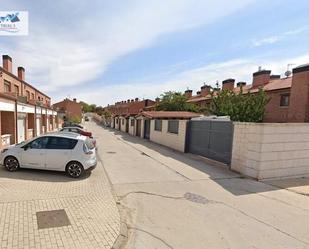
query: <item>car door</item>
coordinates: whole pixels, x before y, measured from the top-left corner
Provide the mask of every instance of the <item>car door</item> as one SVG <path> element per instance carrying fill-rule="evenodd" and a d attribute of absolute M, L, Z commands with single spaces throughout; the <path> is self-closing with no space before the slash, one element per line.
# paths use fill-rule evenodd
<path fill-rule="evenodd" d="M 72 150 L 75 146 L 78 140 L 74 139 L 67 138 L 61 137 L 50 137 L 50 138 L 46 147 L 46 167 L 47 169 L 56 170 L 61 170 L 59 171 L 65 170 L 65 167 L 70 160 L 72 152 Z"/>
<path fill-rule="evenodd" d="M 24 146 L 23 145 L 23 149 L 21 153 L 21 163 L 22 167 L 31 168 L 41 169 L 45 169 L 46 146 L 46 145 L 48 141 L 48 137 L 40 137 L 30 142 Z"/>

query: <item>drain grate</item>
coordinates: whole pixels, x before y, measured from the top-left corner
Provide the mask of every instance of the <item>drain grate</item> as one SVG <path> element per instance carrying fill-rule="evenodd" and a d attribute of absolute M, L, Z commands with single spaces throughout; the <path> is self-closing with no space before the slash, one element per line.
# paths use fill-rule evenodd
<path fill-rule="evenodd" d="M 192 193 L 188 192 L 184 194 L 184 198 L 192 202 L 203 204 L 206 204 L 210 202 L 209 200 L 202 196 L 194 193 Z"/>
<path fill-rule="evenodd" d="M 64 209 L 60 209 L 62 210 L 58 210 L 44 211 L 36 212 L 37 219 L 38 229 L 51 228 L 58 227 L 67 226 L 71 224 L 67 215 Z"/>
<path fill-rule="evenodd" d="M 117 153 L 113 151 L 109 151 L 106 153 L 111 154 L 115 154 Z"/>

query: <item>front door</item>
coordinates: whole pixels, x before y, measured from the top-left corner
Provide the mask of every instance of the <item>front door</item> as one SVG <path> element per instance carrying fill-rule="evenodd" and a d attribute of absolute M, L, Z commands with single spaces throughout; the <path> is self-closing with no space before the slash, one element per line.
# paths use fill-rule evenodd
<path fill-rule="evenodd" d="M 150 120 L 145 120 L 144 123 L 144 137 L 145 139 L 149 139 L 150 137 Z"/>
<path fill-rule="evenodd" d="M 129 120 L 131 119 L 126 119 L 126 131 L 128 134 L 129 130 Z"/>
<path fill-rule="evenodd" d="M 46 146 L 48 139 L 47 137 L 42 137 L 37 139 L 36 139 L 29 143 L 24 146 L 24 150 L 22 152 L 21 159 L 21 163 L 23 167 L 32 168 L 43 169 L 45 168 Z"/>
<path fill-rule="evenodd" d="M 17 142 L 19 143 L 25 140 L 25 119 L 23 118 L 19 118 L 17 121 L 17 131 L 18 137 Z"/>
<path fill-rule="evenodd" d="M 136 136 L 140 137 L 141 135 L 141 120 L 137 120 L 136 127 Z"/>

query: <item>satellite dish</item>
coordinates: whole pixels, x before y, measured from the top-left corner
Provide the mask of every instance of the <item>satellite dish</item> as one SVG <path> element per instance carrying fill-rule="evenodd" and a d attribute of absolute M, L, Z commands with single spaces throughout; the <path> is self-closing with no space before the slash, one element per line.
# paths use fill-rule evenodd
<path fill-rule="evenodd" d="M 289 70 L 288 69 L 285 73 L 286 78 L 287 77 L 291 76 L 292 72 Z"/>

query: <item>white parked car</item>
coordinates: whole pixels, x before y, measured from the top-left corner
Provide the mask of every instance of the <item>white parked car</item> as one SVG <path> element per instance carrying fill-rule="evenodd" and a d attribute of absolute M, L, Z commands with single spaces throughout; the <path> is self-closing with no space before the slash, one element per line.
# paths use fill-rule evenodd
<path fill-rule="evenodd" d="M 1 151 L 0 159 L 1 159 L 0 163 L 9 171 L 15 171 L 21 168 L 43 169 L 47 170 L 64 171 L 71 177 L 76 178 L 80 177 L 84 171 L 93 169 L 97 165 L 96 151 L 90 139 L 78 134 L 61 132 L 63 133 L 49 133 L 25 142 L 11 146 Z"/>

